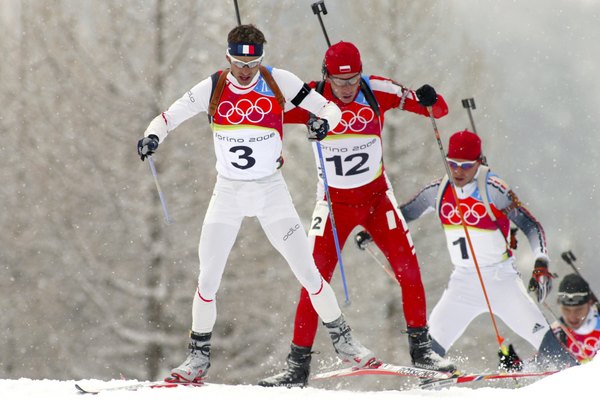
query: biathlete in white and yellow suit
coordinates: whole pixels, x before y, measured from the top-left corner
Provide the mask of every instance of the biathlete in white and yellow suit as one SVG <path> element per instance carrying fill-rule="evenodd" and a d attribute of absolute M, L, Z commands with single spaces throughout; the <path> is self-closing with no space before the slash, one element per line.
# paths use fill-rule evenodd
<path fill-rule="evenodd" d="M 521 203 L 507 184 L 482 164 L 481 141 L 477 135 L 468 131 L 460 131 L 450 137 L 447 159 L 455 183 L 457 195 L 493 313 L 504 321 L 513 331 L 526 340 L 539 352 L 539 357 L 557 365 L 574 364 L 573 359 L 562 348 L 552 333 L 548 323 L 533 299 L 529 296 L 516 267 L 509 244 L 510 222 L 514 223 L 526 236 L 535 257 L 535 265 L 530 284 L 530 290 L 535 292 L 539 303 L 543 301 L 551 287 L 552 276 L 548 271 L 548 259 L 545 234 L 541 225 Z M 429 321 L 436 352 L 444 355 L 477 316 L 489 312 L 486 303 L 473 258 L 447 177 L 427 186 L 400 208 L 408 223 L 436 209 L 445 233 L 448 249 L 454 268 L 447 287 L 439 301 L 432 310 Z"/>

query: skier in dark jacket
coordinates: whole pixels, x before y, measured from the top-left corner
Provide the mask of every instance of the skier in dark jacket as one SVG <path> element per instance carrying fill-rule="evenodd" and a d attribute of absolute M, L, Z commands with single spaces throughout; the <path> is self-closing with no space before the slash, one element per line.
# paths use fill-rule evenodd
<path fill-rule="evenodd" d="M 575 357 L 582 363 L 589 361 L 594 358 L 600 348 L 600 319 L 598 315 L 598 304 L 587 282 L 578 274 L 573 273 L 564 276 L 558 288 L 557 301 L 560 306 L 561 318 L 552 325 L 555 334 Z"/>

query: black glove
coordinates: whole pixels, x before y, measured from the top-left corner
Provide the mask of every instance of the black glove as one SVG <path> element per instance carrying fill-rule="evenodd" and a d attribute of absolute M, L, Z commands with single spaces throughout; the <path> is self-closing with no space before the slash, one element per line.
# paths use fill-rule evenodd
<path fill-rule="evenodd" d="M 151 155 L 155 152 L 158 147 L 159 143 L 159 137 L 151 133 L 150 135 L 139 140 L 137 146 L 138 155 L 140 156 L 142 161 L 147 157 Z"/>
<path fill-rule="evenodd" d="M 356 234 L 355 239 L 355 241 L 359 249 L 364 250 L 366 250 L 368 246 L 373 240 L 371 236 L 368 232 L 363 230 Z"/>
<path fill-rule="evenodd" d="M 499 368 L 504 369 L 509 372 L 521 371 L 523 368 L 523 362 L 515 352 L 512 344 L 509 344 L 508 348 L 503 351 L 502 347 L 498 352 L 499 360 Z"/>
<path fill-rule="evenodd" d="M 308 139 L 312 141 L 317 140 L 315 141 L 320 141 L 326 137 L 329 130 L 329 124 L 327 120 L 319 118 L 315 116 L 311 115 L 307 123 L 308 131 Z"/>
<path fill-rule="evenodd" d="M 433 106 L 437 101 L 437 94 L 435 90 L 431 85 L 425 84 L 415 91 L 418 98 L 418 102 L 425 107 Z"/>
<path fill-rule="evenodd" d="M 536 292 L 536 298 L 539 303 L 543 302 L 552 289 L 552 280 L 556 276 L 549 272 L 548 267 L 548 262 L 543 259 L 537 259 L 535 263 L 531 278 L 529 282 L 529 292 Z"/>

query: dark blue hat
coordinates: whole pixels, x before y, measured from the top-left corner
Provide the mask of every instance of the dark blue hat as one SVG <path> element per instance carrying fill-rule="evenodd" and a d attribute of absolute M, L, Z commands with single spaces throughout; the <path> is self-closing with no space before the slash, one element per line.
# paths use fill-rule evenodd
<path fill-rule="evenodd" d="M 568 306 L 576 306 L 586 304 L 591 298 L 591 293 L 589 285 L 580 275 L 572 273 L 565 276 L 559 285 L 558 296 L 558 302 L 563 305 Z"/>

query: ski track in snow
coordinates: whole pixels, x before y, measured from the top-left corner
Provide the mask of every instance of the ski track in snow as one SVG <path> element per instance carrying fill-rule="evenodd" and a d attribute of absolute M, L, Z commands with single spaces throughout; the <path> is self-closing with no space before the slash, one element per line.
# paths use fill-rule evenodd
<path fill-rule="evenodd" d="M 515 389 L 486 387 L 474 389 L 464 385 L 438 390 L 422 390 L 418 389 L 402 391 L 393 390 L 363 392 L 359 391 L 315 389 L 310 387 L 302 389 L 270 388 L 248 385 L 211 384 L 199 388 L 185 387 L 158 389 L 145 388 L 135 391 L 111 391 L 98 394 L 81 394 L 74 388 L 77 382 L 88 383 L 98 387 L 120 384 L 133 384 L 137 381 L 115 380 L 108 382 L 93 379 L 77 381 L 73 380 L 35 380 L 23 378 L 16 380 L 0 380 L 0 400 L 5 401 L 86 401 L 133 401 L 140 400 L 149 401 L 180 400 L 195 399 L 205 401 L 225 401 L 232 400 L 255 401 L 303 401 L 307 399 L 314 401 L 362 401 L 366 400 L 385 401 L 389 400 L 416 401 L 436 400 L 485 401 L 530 401 L 536 399 L 546 400 L 588 398 L 597 377 L 600 377 L 600 357 L 595 360 L 582 366 L 574 367 L 537 381 L 532 384 Z M 406 379 L 398 377 L 399 383 Z"/>

